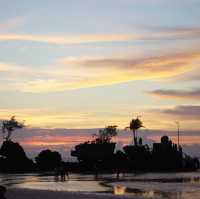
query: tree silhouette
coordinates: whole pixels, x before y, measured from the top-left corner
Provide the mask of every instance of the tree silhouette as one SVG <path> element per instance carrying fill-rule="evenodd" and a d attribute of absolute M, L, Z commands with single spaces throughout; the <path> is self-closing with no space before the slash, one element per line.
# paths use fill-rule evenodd
<path fill-rule="evenodd" d="M 139 130 L 142 126 L 143 128 L 143 123 L 142 122 L 139 118 L 138 116 L 136 119 L 132 119 L 128 128 L 127 126 L 126 129 L 128 129 L 132 130 L 133 134 L 133 141 L 134 145 L 137 145 L 137 130 Z"/>
<path fill-rule="evenodd" d="M 4 136 L 3 138 L 7 141 L 11 140 L 11 136 L 13 131 L 16 129 L 20 129 L 24 127 L 24 123 L 18 122 L 15 118 L 15 116 L 12 116 L 10 120 L 6 120 L 2 121 L 2 132 Z"/>
<path fill-rule="evenodd" d="M 4 158 L 0 158 L 1 159 L 0 168 L 5 172 L 29 172 L 34 170 L 34 164 L 32 160 L 28 158 L 22 146 L 18 143 L 16 143 L 10 140 L 6 141 L 4 141 L 0 148 L 0 156 Z"/>
<path fill-rule="evenodd" d="M 98 143 L 110 143 L 110 142 L 112 138 L 113 137 L 117 135 L 117 126 L 115 125 L 111 126 L 108 126 L 103 129 L 99 130 L 99 133 L 96 135 L 96 134 L 93 136 L 97 136 L 96 137 L 95 142 Z"/>
<path fill-rule="evenodd" d="M 59 152 L 55 151 L 52 151 L 48 149 L 46 150 L 41 151 L 35 159 L 37 166 L 40 170 L 44 171 L 48 171 L 53 170 L 61 164 L 62 160 L 62 158 Z"/>

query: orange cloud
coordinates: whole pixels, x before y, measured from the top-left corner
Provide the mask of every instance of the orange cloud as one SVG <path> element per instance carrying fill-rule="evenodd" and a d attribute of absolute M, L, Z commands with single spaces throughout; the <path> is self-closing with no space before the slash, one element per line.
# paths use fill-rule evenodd
<path fill-rule="evenodd" d="M 90 127 L 94 126 L 98 126 L 97 121 L 95 123 L 94 116 L 96 114 L 92 113 L 77 112 L 61 111 L 48 110 L 46 109 L 39 108 L 37 109 L 0 109 L 0 119 L 8 119 L 13 115 L 14 115 L 20 120 L 25 120 L 25 124 L 30 127 L 36 127 L 53 128 L 57 128 L 55 127 L 62 128 L 80 128 L 78 127 L 87 128 L 89 125 Z M 91 118 L 91 121 L 88 120 L 88 118 Z"/>
<path fill-rule="evenodd" d="M 76 145 L 80 143 L 85 142 L 89 140 L 91 140 L 91 136 L 87 135 L 79 135 L 67 136 L 49 135 L 50 136 L 44 135 L 46 136 L 35 136 L 26 139 L 21 142 L 24 146 L 29 147 L 33 147 L 35 148 L 40 147 L 38 148 L 45 147 L 51 147 L 62 146 L 67 148 L 71 148 Z"/>
<path fill-rule="evenodd" d="M 158 79 L 169 78 L 192 71 L 196 67 L 196 63 L 200 58 L 200 52 L 198 51 L 194 51 L 182 53 L 176 53 L 171 55 L 161 56 L 134 58 L 127 57 L 125 58 L 108 58 L 102 59 L 98 58 L 86 59 L 63 59 L 58 62 L 59 66 L 55 67 L 50 67 L 46 70 L 38 71 L 35 73 L 36 77 L 40 74 L 39 78 L 33 78 L 29 80 L 25 80 L 24 82 L 18 82 L 15 86 L 19 90 L 27 92 L 48 92 L 61 91 L 71 89 L 75 89 L 99 86 L 116 84 L 135 80 L 143 80 Z M 34 76 L 34 71 L 31 75 Z"/>
<path fill-rule="evenodd" d="M 129 125 L 131 118 L 141 114 L 146 129 L 153 129 L 176 130 L 176 126 L 175 121 L 180 121 L 181 125 L 181 129 L 186 130 L 196 130 L 200 129 L 200 124 L 199 120 L 200 110 L 199 106 L 192 106 L 162 107 L 153 109 L 141 107 L 134 108 L 129 106 L 125 107 L 118 107 L 113 106 L 100 111 L 98 107 L 95 111 L 87 111 L 87 113 L 83 111 L 76 111 L 72 112 L 63 110 L 56 110 L 49 108 L 48 110 L 43 108 L 37 109 L 0 109 L 0 119 L 9 119 L 12 115 L 16 115 L 17 119 L 21 121 L 25 120 L 25 124 L 29 127 L 36 127 L 53 129 L 56 128 L 71 128 L 75 129 L 80 128 L 84 129 L 91 128 L 97 128 L 115 124 L 120 128 L 124 128 Z"/>

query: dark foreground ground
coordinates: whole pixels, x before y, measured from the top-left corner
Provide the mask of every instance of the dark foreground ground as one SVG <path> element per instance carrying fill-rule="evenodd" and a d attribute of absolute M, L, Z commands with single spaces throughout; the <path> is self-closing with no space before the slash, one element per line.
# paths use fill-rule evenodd
<path fill-rule="evenodd" d="M 77 193 L 58 191 L 48 191 L 40 190 L 22 189 L 11 188 L 9 189 L 8 190 L 6 196 L 7 199 L 116 199 L 126 198 L 128 199 L 130 198 L 135 199 L 139 199 L 143 197 L 132 198 L 134 197 L 132 196 L 123 196 L 117 195 L 99 194 L 91 194 L 81 193 L 75 192 Z"/>

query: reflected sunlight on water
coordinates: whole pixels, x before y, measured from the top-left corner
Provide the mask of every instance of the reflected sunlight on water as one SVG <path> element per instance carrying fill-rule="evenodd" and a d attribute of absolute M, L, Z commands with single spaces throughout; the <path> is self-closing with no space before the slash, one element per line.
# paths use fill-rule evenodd
<path fill-rule="evenodd" d="M 122 186 L 114 186 L 113 191 L 114 195 L 124 195 L 126 192 L 126 187 Z"/>
<path fill-rule="evenodd" d="M 196 184 L 200 184 L 200 177 L 195 177 L 191 178 L 191 181 L 189 182 Z"/>
<path fill-rule="evenodd" d="M 148 198 L 151 198 L 155 196 L 155 195 L 154 191 L 148 191 L 150 192 L 146 192 L 141 195 Z"/>

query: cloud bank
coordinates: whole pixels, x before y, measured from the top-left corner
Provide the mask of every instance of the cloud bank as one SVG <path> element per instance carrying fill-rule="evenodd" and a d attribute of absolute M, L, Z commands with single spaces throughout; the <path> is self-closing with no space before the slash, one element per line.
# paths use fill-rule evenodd
<path fill-rule="evenodd" d="M 156 97 L 169 99 L 185 100 L 189 100 L 196 101 L 200 100 L 200 89 L 184 90 L 166 90 L 158 89 L 160 90 L 156 90 L 148 92 L 150 94 Z"/>
<path fill-rule="evenodd" d="M 175 108 L 169 109 L 165 109 L 161 111 L 162 113 L 167 114 L 174 116 L 178 116 L 178 118 L 185 119 L 196 120 L 200 120 L 200 106 L 196 105 L 198 106 L 190 105 L 185 105 L 181 106 L 176 106 Z"/>

